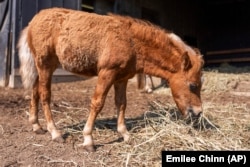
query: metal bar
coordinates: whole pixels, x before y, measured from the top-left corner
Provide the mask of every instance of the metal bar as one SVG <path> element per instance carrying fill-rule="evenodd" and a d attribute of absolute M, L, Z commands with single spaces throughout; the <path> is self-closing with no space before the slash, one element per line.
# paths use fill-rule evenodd
<path fill-rule="evenodd" d="M 91 9 L 89 10 L 94 10 L 94 7 L 89 5 L 84 4 L 80 5 L 83 7 L 81 8 Z"/>
<path fill-rule="evenodd" d="M 227 59 L 229 58 L 221 59 L 207 60 L 206 59 L 206 64 L 216 63 L 220 63 L 235 62 L 250 62 L 250 57 L 248 58 L 233 58 Z"/>
<path fill-rule="evenodd" d="M 16 47 L 16 24 L 18 24 L 16 16 L 16 8 L 17 0 L 11 0 L 12 4 L 11 7 L 11 11 L 12 15 L 10 19 L 11 19 L 11 27 L 10 31 L 12 35 L 11 48 L 10 53 L 11 61 L 10 63 L 11 69 L 9 77 L 9 81 L 8 86 L 12 88 L 16 87 L 15 86 L 15 61 L 18 61 L 15 59 Z"/>
<path fill-rule="evenodd" d="M 248 53 L 249 52 L 250 54 L 250 48 L 243 48 L 239 49 L 234 49 L 228 50 L 214 51 L 209 51 L 205 54 L 208 55 L 219 55 L 228 54 L 243 53 Z"/>

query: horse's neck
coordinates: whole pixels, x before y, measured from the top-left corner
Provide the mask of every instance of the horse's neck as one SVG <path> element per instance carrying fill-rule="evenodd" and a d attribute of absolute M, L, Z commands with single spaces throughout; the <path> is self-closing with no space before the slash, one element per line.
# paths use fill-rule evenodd
<path fill-rule="evenodd" d="M 159 38 L 153 38 L 149 36 L 144 37 L 146 38 L 137 37 L 136 41 L 139 43 L 136 47 L 135 50 L 137 54 L 138 67 L 138 71 L 147 74 L 159 77 L 166 79 L 169 79 L 173 73 L 179 70 L 180 64 L 180 53 L 176 53 L 181 51 L 172 46 L 171 39 L 167 39 L 167 34 L 158 34 L 161 35 L 165 35 L 160 38 L 165 43 L 160 43 Z"/>
<path fill-rule="evenodd" d="M 174 63 L 170 60 L 165 59 L 165 60 L 158 54 L 147 54 L 149 55 L 145 55 L 143 66 L 143 73 L 154 76 L 163 78 L 167 80 L 170 78 L 171 74 L 175 72 L 174 65 L 171 63 Z"/>

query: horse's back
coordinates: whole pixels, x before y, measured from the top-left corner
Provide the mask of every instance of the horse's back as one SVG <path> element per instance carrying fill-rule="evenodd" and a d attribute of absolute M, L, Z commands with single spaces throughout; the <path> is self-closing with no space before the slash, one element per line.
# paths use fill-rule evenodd
<path fill-rule="evenodd" d="M 61 40 L 60 42 L 68 40 L 67 42 L 72 42 L 72 45 L 78 45 L 80 44 L 86 46 L 92 47 L 94 45 L 98 45 L 92 42 L 98 41 L 102 42 L 102 40 L 106 40 L 114 34 L 115 36 L 120 35 L 127 31 L 126 26 L 122 21 L 113 17 L 108 16 L 104 16 L 91 13 L 60 8 L 54 8 L 50 9 L 46 9 L 39 12 L 32 20 L 29 24 L 30 30 L 30 34 L 34 36 L 32 39 L 35 38 L 48 42 L 48 38 L 52 38 L 55 46 Z M 92 48 L 96 50 L 102 46 L 98 46 L 98 48 Z M 68 39 L 62 39 L 67 38 Z M 100 43 L 97 44 L 100 45 Z"/>
<path fill-rule="evenodd" d="M 54 58 L 54 60 L 61 64 L 64 69 L 74 73 L 91 76 L 96 75 L 99 69 L 105 67 L 109 68 L 118 67 L 126 67 L 132 53 L 131 39 L 129 31 L 129 24 L 123 20 L 110 16 L 105 16 L 79 11 L 57 8 L 53 8 L 40 11 L 32 20 L 29 25 L 29 30 L 30 40 L 29 42 L 32 46 L 33 53 L 38 54 L 34 56 L 43 56 L 45 60 Z"/>

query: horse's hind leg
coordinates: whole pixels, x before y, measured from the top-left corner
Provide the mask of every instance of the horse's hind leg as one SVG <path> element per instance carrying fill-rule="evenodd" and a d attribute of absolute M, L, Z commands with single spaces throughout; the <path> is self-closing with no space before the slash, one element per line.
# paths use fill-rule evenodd
<path fill-rule="evenodd" d="M 63 139 L 60 131 L 56 128 L 52 115 L 50 107 L 51 95 L 51 84 L 52 74 L 55 69 L 55 67 L 53 70 L 51 66 L 47 66 L 43 68 L 38 68 L 39 80 L 39 95 L 41 100 L 42 108 L 44 112 L 47 123 L 47 130 L 51 133 L 52 137 L 52 140 L 57 140 L 55 141 L 63 142 Z"/>
<path fill-rule="evenodd" d="M 114 84 L 115 92 L 115 105 L 116 103 L 118 117 L 117 122 L 117 130 L 123 137 L 125 142 L 128 142 L 130 137 L 129 134 L 128 130 L 127 130 L 125 122 L 125 118 L 126 102 L 127 102 L 126 98 L 126 94 L 127 80 L 126 81 L 120 82 Z"/>
<path fill-rule="evenodd" d="M 45 132 L 42 128 L 38 120 L 38 113 L 39 109 L 38 111 L 39 95 L 38 88 L 39 86 L 38 81 L 38 77 L 35 82 L 33 87 L 31 99 L 30 106 L 30 110 L 29 121 L 32 125 L 33 129 L 34 132 L 38 134 L 44 134 Z"/>

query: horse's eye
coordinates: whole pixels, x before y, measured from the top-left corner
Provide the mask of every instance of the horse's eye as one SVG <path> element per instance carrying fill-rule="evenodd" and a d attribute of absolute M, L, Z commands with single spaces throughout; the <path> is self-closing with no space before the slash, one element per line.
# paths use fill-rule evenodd
<path fill-rule="evenodd" d="M 191 83 L 189 86 L 190 90 L 193 92 L 194 92 L 198 89 L 198 85 L 194 83 Z"/>

